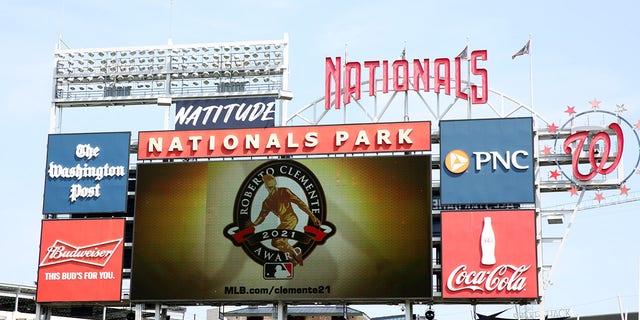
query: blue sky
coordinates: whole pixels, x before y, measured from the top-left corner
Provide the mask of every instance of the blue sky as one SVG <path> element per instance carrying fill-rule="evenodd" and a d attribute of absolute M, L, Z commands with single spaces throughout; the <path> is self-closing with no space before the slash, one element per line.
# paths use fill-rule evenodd
<path fill-rule="evenodd" d="M 3 43 L 0 55 L 4 75 L 0 77 L 4 106 L 0 123 L 3 153 L 0 157 L 0 195 L 3 205 L 0 209 L 0 249 L 5 257 L 0 264 L 0 283 L 32 284 L 36 277 L 46 149 L 51 100 L 53 53 L 59 34 L 70 48 L 94 48 L 163 45 L 171 38 L 178 44 L 281 39 L 286 32 L 290 42 L 290 87 L 295 97 L 288 107 L 293 110 L 321 97 L 324 89 L 324 58 L 343 56 L 346 46 L 350 60 L 360 61 L 396 58 L 406 45 L 407 58 L 455 57 L 469 41 L 471 49 L 487 49 L 488 56 L 489 87 L 529 103 L 529 57 L 510 58 L 532 36 L 535 109 L 544 117 L 558 124 L 567 121 L 566 106 L 575 106 L 577 111 L 587 111 L 594 97 L 602 102 L 601 107 L 613 111 L 616 104 L 624 104 L 628 111 L 622 115 L 634 124 L 640 119 L 640 94 L 637 83 L 640 61 L 637 57 L 640 26 L 637 22 L 638 5 L 636 1 L 371 1 L 362 2 L 277 0 L 273 1 L 174 1 L 138 0 L 86 1 L 76 0 L 26 1 L 8 0 L 0 11 L 0 27 Z M 637 311 L 640 261 L 639 201 L 578 212 L 553 274 L 553 285 L 547 288 L 546 309 L 570 308 L 575 316 L 616 312 L 621 304 L 626 311 Z M 435 306 L 437 318 L 442 320 L 469 317 L 470 306 Z M 360 307 L 371 317 L 401 313 L 400 308 L 394 306 Z M 74 123 L 70 126 L 90 128 L 101 125 L 89 117 L 85 123 Z M 505 306 L 479 306 L 477 311 L 487 313 L 502 310 Z M 629 183 L 632 192 L 640 190 L 640 176 L 634 175 Z M 575 201 L 576 197 L 562 194 L 553 200 L 560 203 Z M 616 191 L 606 191 L 605 196 L 610 198 Z M 424 307 L 417 307 L 415 312 L 424 313 Z M 593 199 L 593 193 L 588 193 L 584 199 Z"/>

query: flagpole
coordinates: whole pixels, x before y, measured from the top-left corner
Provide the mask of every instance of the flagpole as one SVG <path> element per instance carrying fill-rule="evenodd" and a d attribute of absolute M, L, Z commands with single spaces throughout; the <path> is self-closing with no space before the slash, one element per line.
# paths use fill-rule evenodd
<path fill-rule="evenodd" d="M 468 104 L 467 115 L 468 119 L 471 119 L 471 95 L 470 74 L 470 56 L 468 53 L 470 41 L 470 38 L 471 37 L 467 36 L 467 43 L 466 47 L 467 53 L 467 93 L 467 106 Z"/>
<path fill-rule="evenodd" d="M 535 119 L 535 117 L 534 113 L 535 113 L 534 105 L 533 86 L 533 71 L 532 73 L 533 67 L 532 69 L 533 62 L 533 58 L 531 40 L 532 37 L 530 33 L 529 36 L 529 45 L 530 75 L 530 100 L 532 115 L 534 115 L 534 118 Z M 535 122 L 536 121 L 534 119 L 534 124 Z"/>
<path fill-rule="evenodd" d="M 348 42 L 345 42 L 344 55 L 345 59 L 344 63 L 344 67 L 343 72 L 347 73 L 346 72 L 346 66 L 349 60 L 348 59 Z M 342 103 L 344 104 L 344 107 L 342 111 L 343 113 L 343 123 L 347 123 L 347 119 L 346 104 Z M 340 106 L 336 106 L 336 108 L 340 108 Z M 346 92 L 342 93 L 345 94 L 346 94 Z M 343 101 L 345 100 L 344 98 Z"/>
<path fill-rule="evenodd" d="M 459 90 L 463 90 L 462 87 L 462 64 L 464 59 L 467 63 L 467 85 L 465 89 L 467 96 L 467 119 L 471 119 L 471 91 L 470 76 L 471 72 L 470 61 L 470 57 L 468 53 L 470 40 L 467 36 L 467 44 L 463 50 L 456 56 L 456 89 L 456 93 Z"/>
<path fill-rule="evenodd" d="M 404 104 L 404 121 L 409 121 L 408 102 L 408 90 L 405 91 Z M 407 41 L 405 39 L 401 58 L 402 60 L 406 60 L 406 50 L 407 44 L 406 46 Z M 409 79 L 407 74 L 405 72 L 405 82 L 408 88 L 408 85 Z"/>
<path fill-rule="evenodd" d="M 512 56 L 512 59 L 525 54 L 529 54 L 530 91 L 530 109 L 532 116 L 532 129 L 534 133 L 533 151 L 536 156 L 539 152 L 539 141 L 537 132 L 536 115 L 534 106 L 533 83 L 533 63 L 531 45 L 532 34 L 529 34 L 529 39 L 523 48 L 521 49 Z M 544 281 L 542 274 L 543 270 L 542 269 L 537 273 L 540 280 L 538 286 L 540 299 L 539 300 L 539 320 L 546 320 L 545 307 L 546 284 Z M 541 218 L 539 214 L 540 192 L 539 188 L 536 188 L 535 193 L 536 215 L 536 224 L 541 225 Z M 535 185 L 539 186 L 539 161 L 538 157 L 535 157 L 534 169 Z M 542 259 L 542 248 L 539 243 L 537 250 L 537 254 L 540 260 Z"/>

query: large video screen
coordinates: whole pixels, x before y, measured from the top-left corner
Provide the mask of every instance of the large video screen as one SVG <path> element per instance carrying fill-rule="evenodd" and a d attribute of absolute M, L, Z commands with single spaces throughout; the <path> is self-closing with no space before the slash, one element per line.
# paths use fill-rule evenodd
<path fill-rule="evenodd" d="M 425 300 L 432 296 L 431 221 L 431 160 L 429 156 L 361 157 L 301 159 L 225 161 L 139 164 L 137 178 L 131 290 L 131 298 L 135 301 L 318 301 L 396 302 Z"/>

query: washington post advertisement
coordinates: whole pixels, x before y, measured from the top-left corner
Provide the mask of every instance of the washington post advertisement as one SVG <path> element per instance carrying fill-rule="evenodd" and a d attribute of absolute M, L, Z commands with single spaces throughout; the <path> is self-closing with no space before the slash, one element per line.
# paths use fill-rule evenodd
<path fill-rule="evenodd" d="M 56 134 L 49 135 L 48 144 L 43 207 L 43 213 L 87 213 L 126 212 L 128 177 L 130 132 L 106 133 Z"/>
<path fill-rule="evenodd" d="M 142 163 L 138 165 L 132 266 L 131 297 L 132 301 L 269 301 L 285 299 L 289 301 L 356 301 L 361 302 L 423 300 L 432 297 L 431 188 L 431 158 L 425 154 L 415 156 L 349 157 L 166 163 Z"/>

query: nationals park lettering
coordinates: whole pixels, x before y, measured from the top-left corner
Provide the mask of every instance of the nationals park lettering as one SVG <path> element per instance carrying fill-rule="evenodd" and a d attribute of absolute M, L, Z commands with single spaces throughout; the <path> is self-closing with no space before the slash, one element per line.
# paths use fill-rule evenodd
<path fill-rule="evenodd" d="M 139 132 L 138 159 L 201 158 L 305 154 L 328 154 L 407 151 L 431 151 L 430 122 L 420 122 L 383 123 L 348 125 L 261 128 L 246 129 L 143 132 Z"/>
<path fill-rule="evenodd" d="M 358 101 L 361 97 L 363 76 L 368 82 L 368 96 L 374 96 L 377 92 L 388 93 L 389 91 L 404 92 L 409 90 L 420 91 L 429 92 L 432 88 L 434 93 L 438 94 L 442 91 L 447 95 L 451 95 L 451 83 L 452 79 L 451 58 L 435 58 L 432 64 L 430 59 L 414 59 L 412 63 L 404 59 L 395 60 L 391 63 L 387 60 L 358 62 L 352 61 L 346 62 L 343 67 L 341 57 L 331 58 L 327 56 L 325 67 L 325 109 L 329 110 L 333 99 L 336 110 L 340 108 L 343 95 L 345 105 L 350 103 L 352 98 Z M 469 76 L 478 77 L 481 84 L 481 93 L 477 85 L 470 85 L 470 92 L 464 92 L 462 82 L 463 77 L 462 68 L 462 57 L 453 58 L 454 69 L 455 97 L 465 100 L 469 100 L 472 104 L 485 104 L 488 100 L 488 74 L 487 70 L 478 66 L 478 61 L 487 61 L 487 50 L 475 50 L 470 53 L 469 64 Z M 382 88 L 378 91 L 377 81 L 381 81 Z M 334 92 L 332 98 L 332 81 L 334 85 Z M 413 79 L 411 84 L 409 78 Z"/>

